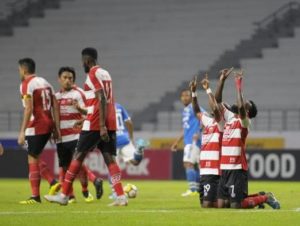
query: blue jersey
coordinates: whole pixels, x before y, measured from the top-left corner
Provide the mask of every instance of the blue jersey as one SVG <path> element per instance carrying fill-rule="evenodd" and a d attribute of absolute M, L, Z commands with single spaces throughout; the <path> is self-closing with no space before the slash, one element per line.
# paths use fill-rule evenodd
<path fill-rule="evenodd" d="M 130 143 L 130 141 L 129 134 L 125 125 L 125 121 L 130 120 L 130 118 L 125 108 L 121 105 L 117 103 L 115 103 L 117 126 L 117 133 L 116 131 L 117 139 L 117 148 L 120 148 Z"/>
<path fill-rule="evenodd" d="M 185 145 L 192 144 L 193 142 L 193 137 L 195 134 L 200 135 L 197 137 L 199 137 L 196 143 L 199 148 L 201 145 L 201 127 L 200 122 L 193 111 L 192 104 L 187 105 L 182 111 L 182 123 L 184 138 L 184 143 Z M 203 110 L 201 107 L 201 111 Z"/>

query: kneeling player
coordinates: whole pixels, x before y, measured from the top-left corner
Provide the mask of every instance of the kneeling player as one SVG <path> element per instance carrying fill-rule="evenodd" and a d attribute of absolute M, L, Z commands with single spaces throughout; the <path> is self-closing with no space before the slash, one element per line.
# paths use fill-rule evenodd
<path fill-rule="evenodd" d="M 190 87 L 192 94 L 192 103 L 194 111 L 196 115 L 201 122 L 203 126 L 202 135 L 202 142 L 200 156 L 200 199 L 200 203 L 203 208 L 217 207 L 217 192 L 219 180 L 220 170 L 220 155 L 222 136 L 224 123 L 223 122 L 219 108 L 214 96 L 211 91 L 209 87 L 209 82 L 206 74 L 206 78 L 201 81 L 202 85 L 204 89 L 207 93 L 209 97 L 209 104 L 213 114 L 213 117 L 207 114 L 202 112 L 197 102 L 197 97 L 196 93 L 197 87 L 197 77 L 190 83 Z"/>
<path fill-rule="evenodd" d="M 259 193 L 254 195 L 248 196 L 248 176 L 247 172 L 248 168 L 246 157 L 246 140 L 250 123 L 250 119 L 256 117 L 257 111 L 255 104 L 251 101 L 244 102 L 242 91 L 242 80 L 243 72 L 237 72 L 235 78 L 237 93 L 237 112 L 233 112 L 223 104 L 218 105 L 222 108 L 222 113 L 225 123 L 222 141 L 221 158 L 221 164 L 220 166 L 222 173 L 219 186 L 218 195 L 218 207 L 221 208 L 226 207 L 226 200 L 229 201 L 230 208 L 251 208 L 266 203 L 274 209 L 279 209 L 280 205 L 272 193 Z M 229 74 L 230 70 L 222 70 L 216 94 L 216 99 L 220 104 L 222 100 L 222 94 L 224 83 Z"/>

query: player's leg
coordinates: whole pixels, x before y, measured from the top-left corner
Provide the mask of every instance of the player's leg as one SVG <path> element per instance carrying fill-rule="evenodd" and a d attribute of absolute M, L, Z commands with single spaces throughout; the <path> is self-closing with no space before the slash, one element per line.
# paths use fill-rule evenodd
<path fill-rule="evenodd" d="M 30 198 L 28 200 L 22 201 L 21 200 L 20 204 L 32 204 L 39 203 L 41 202 L 40 195 L 40 181 L 41 179 L 39 165 L 39 158 L 45 146 L 49 139 L 51 134 L 43 134 L 45 135 L 26 136 L 26 140 L 28 147 L 28 156 L 29 174 L 29 178 L 31 189 L 32 194 Z"/>
<path fill-rule="evenodd" d="M 242 208 L 243 201 L 248 195 L 248 176 L 246 171 L 242 170 L 231 170 L 228 179 L 227 184 L 226 184 L 229 190 L 230 200 L 230 208 Z M 244 208 L 248 203 L 249 202 L 244 202 Z M 251 206 L 247 206 L 248 209 Z M 252 208 L 255 206 L 251 207 Z"/>
<path fill-rule="evenodd" d="M 121 148 L 120 149 L 117 153 L 119 158 L 122 158 L 125 163 L 129 163 L 136 166 L 139 165 L 143 158 L 143 154 L 137 153 L 137 149 L 133 144 L 131 141 L 130 143 L 126 145 Z"/>
<path fill-rule="evenodd" d="M 45 198 L 46 199 L 51 202 L 55 202 L 63 205 L 67 205 L 68 201 L 68 196 L 71 191 L 73 182 L 78 174 L 81 168 L 83 162 L 88 152 L 93 150 L 99 142 L 100 140 L 100 136 L 99 131 L 81 131 L 80 135 L 76 150 L 73 156 L 73 159 L 65 175 L 64 183 L 62 185 L 62 190 L 61 194 L 54 196 L 46 195 Z"/>
<path fill-rule="evenodd" d="M 149 146 L 149 141 L 148 141 L 144 139 L 140 138 L 135 141 L 135 146 L 134 146 L 131 141 L 130 144 L 129 143 L 131 149 L 134 150 L 133 157 L 131 161 L 132 164 L 134 165 L 138 165 L 142 160 L 144 156 L 144 154 L 145 148 Z"/>
<path fill-rule="evenodd" d="M 221 176 L 220 177 L 217 192 L 217 208 L 228 208 L 230 207 L 229 198 L 228 187 L 226 186 L 228 175 L 228 171 L 223 171 Z"/>
<path fill-rule="evenodd" d="M 47 165 L 44 161 L 40 160 L 39 161 L 39 166 L 41 177 L 46 180 L 47 180 L 50 186 L 50 188 L 48 194 L 50 194 L 51 195 L 56 193 L 60 188 L 60 184 L 55 178 L 53 174 L 49 169 Z"/>
<path fill-rule="evenodd" d="M 200 197 L 202 197 L 202 203 L 201 203 L 203 208 L 216 208 L 217 206 L 217 192 L 219 181 L 219 176 L 215 175 L 203 175 L 201 178 L 200 186 L 201 188 L 201 192 Z"/>
<path fill-rule="evenodd" d="M 77 144 L 77 140 L 73 140 L 75 141 L 72 141 L 60 143 L 57 144 L 57 152 L 59 161 L 60 173 L 60 184 L 62 185 L 68 168 L 71 162 L 73 154 Z M 69 201 L 67 202 L 71 203 L 75 203 L 76 201 L 76 199 L 73 191 L 73 187 L 72 187 L 69 194 L 68 193 Z"/>
<path fill-rule="evenodd" d="M 184 193 L 181 195 L 184 197 L 189 196 L 193 196 L 198 194 L 199 187 L 199 183 L 197 180 L 198 176 L 198 172 L 195 169 L 194 164 L 197 163 L 198 163 L 199 157 L 199 149 L 198 149 L 191 144 L 184 146 L 184 156 L 183 158 L 184 166 L 186 173 L 186 178 L 188 182 L 189 189 Z"/>
<path fill-rule="evenodd" d="M 128 203 L 127 199 L 124 193 L 121 181 L 121 171 L 116 161 L 116 132 L 114 131 L 108 131 L 109 139 L 110 137 L 109 142 L 105 142 L 101 141 L 98 146 L 98 147 L 101 151 L 105 162 L 108 168 L 109 173 L 111 178 L 112 185 L 117 195 L 117 197 L 115 201 L 110 205 L 113 206 L 126 206 Z"/>
<path fill-rule="evenodd" d="M 87 185 L 88 187 L 88 181 L 91 181 L 93 184 L 95 188 L 96 194 L 96 198 L 100 200 L 103 194 L 103 179 L 99 177 L 96 176 L 86 165 L 82 165 L 81 173 L 82 177 L 80 177 L 82 188 L 83 189 L 82 192 L 85 198 L 86 203 L 87 202 L 91 202 L 94 199 L 92 195 L 88 192 Z M 86 184 L 86 189 L 85 186 L 85 182 Z"/>

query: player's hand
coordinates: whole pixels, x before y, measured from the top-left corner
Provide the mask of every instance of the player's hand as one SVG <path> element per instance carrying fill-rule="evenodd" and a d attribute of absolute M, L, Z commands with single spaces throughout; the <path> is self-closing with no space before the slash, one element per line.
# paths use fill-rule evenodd
<path fill-rule="evenodd" d="M 234 69 L 232 66 L 230 69 L 224 69 L 220 71 L 220 79 L 221 81 L 225 81 L 232 72 Z"/>
<path fill-rule="evenodd" d="M 20 132 L 18 138 L 18 144 L 22 146 L 25 144 L 25 132 Z"/>
<path fill-rule="evenodd" d="M 109 142 L 109 137 L 108 132 L 106 126 L 100 126 L 100 138 L 105 142 Z"/>
<path fill-rule="evenodd" d="M 191 92 L 196 92 L 197 86 L 197 76 L 195 76 L 192 81 L 191 81 L 189 85 Z"/>
<path fill-rule="evenodd" d="M 60 130 L 58 129 L 54 129 L 52 133 L 52 139 L 54 142 L 55 143 L 60 142 L 62 138 L 61 135 Z"/>
<path fill-rule="evenodd" d="M 241 71 L 235 72 L 235 84 L 238 91 L 239 89 L 239 92 L 242 88 L 243 71 L 242 69 Z"/>
<path fill-rule="evenodd" d="M 206 72 L 205 77 L 206 78 L 202 79 L 201 84 L 204 90 L 210 89 L 209 88 L 209 82 L 208 75 Z"/>
<path fill-rule="evenodd" d="M 176 152 L 178 147 L 178 143 L 176 142 L 174 143 L 173 143 L 171 147 L 171 151 Z"/>
<path fill-rule="evenodd" d="M 74 130 L 75 129 L 81 130 L 83 125 L 84 120 L 79 120 L 75 122 L 73 126 Z"/>
<path fill-rule="evenodd" d="M 0 156 L 3 155 L 4 151 L 4 149 L 1 143 L 0 144 Z"/>
<path fill-rule="evenodd" d="M 79 104 L 77 100 L 72 100 L 72 104 L 75 109 L 79 110 L 80 108 Z"/>

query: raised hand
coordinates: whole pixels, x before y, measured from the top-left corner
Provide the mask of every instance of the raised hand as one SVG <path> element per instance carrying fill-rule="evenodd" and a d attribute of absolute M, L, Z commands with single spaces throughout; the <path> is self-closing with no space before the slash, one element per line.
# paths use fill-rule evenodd
<path fill-rule="evenodd" d="M 206 72 L 205 77 L 206 78 L 202 79 L 201 84 L 204 90 L 205 90 L 209 89 L 209 85 L 208 72 L 207 74 Z"/>
<path fill-rule="evenodd" d="M 197 88 L 197 76 L 195 76 L 191 82 L 190 81 L 189 85 L 191 92 L 196 92 Z"/>
<path fill-rule="evenodd" d="M 242 88 L 242 86 L 243 72 L 244 74 L 243 70 L 239 70 L 241 71 L 238 71 L 234 73 L 235 77 L 235 84 L 238 91 L 239 89 L 239 92 Z"/>
<path fill-rule="evenodd" d="M 221 81 L 225 81 L 232 72 L 234 69 L 232 66 L 230 69 L 224 69 L 220 71 L 220 79 Z"/>

